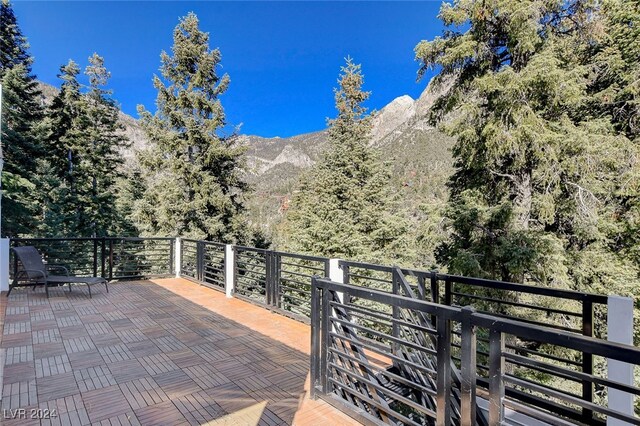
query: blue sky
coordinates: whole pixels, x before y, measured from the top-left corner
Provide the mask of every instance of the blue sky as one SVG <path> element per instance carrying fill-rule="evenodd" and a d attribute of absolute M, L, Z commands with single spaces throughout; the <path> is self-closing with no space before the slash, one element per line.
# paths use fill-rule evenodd
<path fill-rule="evenodd" d="M 229 124 L 242 124 L 241 133 L 265 136 L 288 136 L 324 128 L 326 118 L 334 116 L 333 93 L 340 67 L 348 54 L 364 67 L 365 89 L 373 92 L 368 107 L 379 109 L 398 96 L 407 94 L 416 99 L 426 86 L 427 79 L 416 83 L 417 64 L 414 60 L 413 48 L 422 39 L 431 39 L 442 32 L 442 26 L 436 17 L 441 2 L 189 2 L 118 1 L 106 2 L 80 1 L 66 2 L 14 1 L 13 6 L 21 29 L 28 38 L 35 61 L 33 70 L 42 81 L 59 86 L 57 75 L 60 66 L 72 58 L 84 68 L 93 51 L 103 56 L 112 75 L 110 86 L 125 112 L 137 118 L 136 105 L 141 104 L 155 112 L 155 91 L 152 86 L 152 75 L 158 73 L 160 51 L 172 48 L 172 32 L 180 17 L 192 11 L 199 16 L 201 29 L 210 33 L 212 47 L 221 48 L 223 70 L 231 76 L 231 86 L 222 98 Z"/>

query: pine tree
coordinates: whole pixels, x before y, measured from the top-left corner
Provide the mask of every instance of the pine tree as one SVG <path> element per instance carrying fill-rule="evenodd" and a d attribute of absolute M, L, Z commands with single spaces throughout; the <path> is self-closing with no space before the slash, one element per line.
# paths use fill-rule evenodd
<path fill-rule="evenodd" d="M 440 247 L 439 258 L 454 272 L 518 281 L 531 280 L 552 285 L 568 285 L 587 290 L 603 281 L 618 282 L 618 290 L 636 278 L 635 268 L 613 250 L 609 232 L 619 204 L 614 195 L 637 166 L 634 161 L 619 161 L 623 158 L 637 158 L 636 147 L 613 128 L 610 117 L 588 117 L 583 110 L 589 99 L 589 88 L 593 81 L 591 52 L 600 35 L 601 17 L 595 3 L 577 1 L 573 2 L 499 1 L 475 2 L 466 0 L 441 6 L 440 18 L 451 29 L 431 42 L 423 41 L 416 48 L 417 58 L 423 62 L 422 72 L 431 67 L 442 68 L 437 80 L 453 79 L 452 89 L 439 102 L 439 114 L 453 112 L 453 123 L 446 129 L 458 138 L 454 150 L 457 170 L 450 183 L 452 193 L 448 213 L 453 233 L 451 240 Z"/>
<path fill-rule="evenodd" d="M 325 256 L 380 262 L 393 262 L 407 255 L 405 242 L 402 236 L 406 230 L 406 223 L 397 212 L 389 187 L 390 171 L 380 160 L 378 153 L 368 145 L 372 125 L 371 118 L 363 104 L 371 94 L 362 90 L 364 78 L 361 71 L 361 67 L 348 58 L 338 81 L 339 87 L 334 90 L 338 116 L 329 121 L 329 146 L 322 159 L 306 174 L 302 177 L 286 215 L 283 234 L 289 237 L 283 244 L 287 250 Z"/>
<path fill-rule="evenodd" d="M 31 73 L 32 58 L 28 52 L 29 45 L 19 29 L 12 7 L 7 0 L 2 0 L 0 7 L 0 79 L 3 88 L 2 129 L 2 152 L 4 163 L 2 178 L 3 200 L 2 231 L 4 235 L 14 236 L 34 233 L 37 224 L 34 220 L 36 206 L 33 199 L 33 193 L 38 190 L 33 183 L 36 171 L 36 159 L 43 155 L 40 144 L 41 132 L 40 124 L 42 119 L 43 110 L 41 96 L 36 79 Z"/>
<path fill-rule="evenodd" d="M 248 234 L 243 216 L 243 196 L 247 188 L 240 175 L 245 149 L 237 145 L 237 138 L 221 136 L 221 132 L 227 124 L 225 114 L 219 98 L 227 89 L 230 81 L 228 74 L 218 75 L 221 58 L 219 49 L 209 50 L 209 35 L 199 29 L 196 15 L 191 13 L 180 20 L 173 34 L 172 56 L 163 51 L 161 55 L 161 77 L 154 76 L 154 86 L 157 90 L 157 113 L 153 115 L 140 106 L 141 123 L 153 145 L 139 157 L 146 189 L 142 197 L 136 204 L 134 214 L 138 227 L 147 235 L 179 235 L 224 242 L 246 241 Z"/>
<path fill-rule="evenodd" d="M 123 161 L 121 149 L 129 144 L 122 132 L 124 128 L 118 121 L 119 108 L 110 97 L 112 91 L 105 89 L 111 74 L 105 68 L 103 58 L 95 53 L 89 58 L 89 64 L 86 68 L 85 73 L 89 80 L 89 92 L 82 98 L 85 105 L 84 124 L 86 141 L 79 153 L 81 158 L 80 167 L 84 167 L 83 174 L 85 178 L 82 196 L 84 201 L 82 205 L 84 219 L 91 235 L 96 236 L 110 235 L 118 226 L 122 219 L 116 205 L 117 196 L 116 191 L 116 182 L 123 177 L 122 165 Z"/>
<path fill-rule="evenodd" d="M 40 163 L 41 171 L 46 174 L 42 177 L 43 187 L 47 183 L 58 188 L 54 191 L 44 194 L 40 202 L 43 234 L 50 236 L 82 236 L 81 211 L 78 186 L 82 180 L 77 169 L 78 165 L 78 152 L 85 143 L 85 139 L 81 123 L 86 122 L 80 84 L 77 78 L 80 72 L 78 64 L 71 60 L 61 68 L 58 77 L 63 81 L 60 90 L 53 100 L 47 113 L 47 126 L 48 132 L 45 143 L 48 154 L 47 158 Z"/>
<path fill-rule="evenodd" d="M 30 72 L 30 66 L 32 62 L 32 58 L 28 53 L 29 46 L 26 38 L 22 33 L 17 23 L 17 21 L 9 0 L 1 0 L 0 6 L 0 75 L 3 75 L 5 71 L 13 68 L 19 65 L 23 65 L 27 67 L 27 71 Z"/>
<path fill-rule="evenodd" d="M 60 91 L 53 101 L 48 114 L 49 133 L 47 138 L 48 158 L 40 163 L 42 176 L 40 186 L 54 188 L 43 195 L 40 203 L 44 235 L 102 236 L 110 235 L 121 226 L 122 219 L 117 207 L 116 183 L 122 176 L 122 157 L 121 150 L 127 143 L 118 120 L 118 109 L 114 101 L 109 97 L 110 91 L 104 89 L 110 76 L 101 57 L 95 53 L 89 59 L 85 72 L 89 80 L 88 92 L 83 94 L 77 78 L 80 72 L 79 66 L 73 60 L 61 68 L 60 78 L 64 81 Z"/>

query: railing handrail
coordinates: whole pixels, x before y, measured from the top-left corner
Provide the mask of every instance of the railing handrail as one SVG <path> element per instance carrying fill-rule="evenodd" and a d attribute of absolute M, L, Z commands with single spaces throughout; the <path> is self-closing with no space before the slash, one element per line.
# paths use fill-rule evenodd
<path fill-rule="evenodd" d="M 156 240 L 171 241 L 175 240 L 175 237 L 120 237 L 116 236 L 114 237 L 105 236 L 103 237 L 26 237 L 10 238 L 11 241 L 34 241 L 38 242 L 51 241 L 73 241 L 116 240 L 138 241 L 149 240 Z"/>
<path fill-rule="evenodd" d="M 448 333 L 442 335 L 441 330 L 451 330 L 451 325 L 445 327 L 444 323 L 458 323 L 462 326 L 461 358 L 465 364 L 464 380 L 467 385 L 477 386 L 477 381 L 484 380 L 476 376 L 478 365 L 475 355 L 475 333 L 472 329 L 479 328 L 487 331 L 490 337 L 488 394 L 490 411 L 489 424 L 499 423 L 503 419 L 505 402 L 505 382 L 525 387 L 530 382 L 520 380 L 504 369 L 504 362 L 515 355 L 505 348 L 505 336 L 511 335 L 518 338 L 601 357 L 633 365 L 640 365 L 640 348 L 631 345 L 613 342 L 512 319 L 499 317 L 476 311 L 469 307 L 448 306 L 428 301 L 355 285 L 340 283 L 316 276 L 312 280 L 312 302 L 318 312 L 312 318 L 312 389 L 322 396 L 333 391 L 324 375 L 329 374 L 326 360 L 322 361 L 328 352 L 325 346 L 330 345 L 330 339 L 321 336 L 328 333 L 335 336 L 331 323 L 344 324 L 343 320 L 334 320 L 331 305 L 342 307 L 334 312 L 337 316 L 340 309 L 348 310 L 350 297 L 383 304 L 394 310 L 399 309 L 418 312 L 434 317 L 437 321 L 439 337 L 450 344 Z M 639 425 L 640 420 L 632 414 L 617 411 L 594 402 L 588 397 L 566 393 L 563 402 L 576 404 L 589 412 L 596 412 Z M 638 395 L 640 388 L 636 385 L 630 385 L 566 369 L 567 373 L 574 373 L 574 378 Z M 562 392 L 543 384 L 531 381 L 530 388 L 538 392 L 548 389 L 549 398 L 563 396 Z M 438 350 L 438 365 L 451 363 L 451 354 Z M 543 410 L 548 407 L 543 399 L 537 398 L 532 404 Z M 571 418 L 589 422 L 597 420 L 592 417 L 585 421 L 584 411 Z M 450 398 L 450 389 L 442 389 L 438 378 L 438 396 L 442 392 Z M 326 294 L 344 294 L 344 301 L 329 302 L 338 298 Z M 473 412 L 462 412 L 463 419 L 474 416 Z M 563 377 L 563 368 L 558 368 L 557 377 Z M 506 398 L 518 397 L 510 391 Z M 439 403 L 448 406 L 448 402 L 438 399 Z M 467 408 L 471 398 L 466 394 Z M 446 371 L 439 369 L 438 375 Z"/>
<path fill-rule="evenodd" d="M 565 299 L 583 301 L 588 301 L 599 304 L 606 304 L 608 300 L 608 296 L 592 293 L 582 292 L 574 290 L 537 286 L 526 284 L 455 275 L 441 273 L 437 271 L 429 271 L 400 267 L 400 269 L 403 273 L 407 273 L 426 278 L 433 278 L 439 281 L 449 281 L 453 283 L 483 287 L 494 289 L 528 293 L 542 296 L 559 297 Z M 363 262 L 344 260 L 340 260 L 339 265 L 376 271 L 392 273 L 395 266 L 380 265 Z"/>

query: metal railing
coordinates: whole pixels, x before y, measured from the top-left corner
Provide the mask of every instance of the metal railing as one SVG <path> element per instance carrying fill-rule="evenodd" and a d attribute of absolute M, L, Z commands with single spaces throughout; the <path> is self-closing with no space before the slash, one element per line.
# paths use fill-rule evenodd
<path fill-rule="evenodd" d="M 604 395 L 611 388 L 637 397 L 640 393 L 638 385 L 620 383 L 594 374 L 588 374 L 556 360 L 532 356 L 509 346 L 509 342 L 519 340 L 555 348 L 559 352 L 584 353 L 637 366 L 640 362 L 640 348 L 613 343 L 563 330 L 477 312 L 473 308 L 448 306 L 360 286 L 332 282 L 326 279 L 314 278 L 312 285 L 312 336 L 311 371 L 313 394 L 368 421 L 417 425 L 436 423 L 440 425 L 456 424 L 469 425 L 481 423 L 502 424 L 507 409 L 549 424 L 575 421 L 585 424 L 604 424 L 606 418 L 615 418 L 631 424 L 640 424 L 640 417 L 608 408 L 605 399 L 593 400 L 584 396 L 581 387 L 562 389 L 548 383 L 548 378 L 553 377 L 579 384 L 586 382 L 597 386 Z M 480 336 L 487 336 L 486 361 L 480 362 L 477 349 L 481 345 Z M 410 287 L 409 281 L 399 275 L 400 287 Z M 457 350 L 454 344 L 454 330 L 459 330 L 459 344 Z M 488 369 L 486 390 L 482 384 L 485 365 Z M 386 326 L 381 328 L 371 327 L 372 322 L 380 322 Z M 539 376 L 523 374 L 525 370 L 537 372 Z M 594 415 L 584 420 L 584 412 Z M 368 305 L 353 302 L 369 301 Z M 459 374 L 459 383 L 453 378 Z"/>
<path fill-rule="evenodd" d="M 320 274 L 328 277 L 329 259 L 325 258 L 242 246 L 232 246 L 233 254 L 234 296 L 276 310 L 300 320 L 307 322 L 311 314 L 311 277 Z M 181 275 L 221 290 L 225 289 L 225 266 L 227 261 L 224 244 L 187 239 L 181 239 L 181 255 L 180 267 Z"/>
<path fill-rule="evenodd" d="M 405 279 L 412 290 L 412 297 L 449 306 L 470 306 L 481 312 L 500 318 L 515 319 L 527 323 L 591 337 L 597 329 L 600 337 L 605 328 L 604 323 L 596 323 L 595 308 L 604 314 L 608 298 L 606 296 L 568 290 L 444 274 L 434 271 L 426 271 L 369 264 L 360 262 L 340 261 L 344 275 L 343 282 L 375 289 L 399 295 L 397 284 L 394 280 L 394 270 Z M 594 374 L 594 356 L 588 352 L 558 352 L 555 348 L 522 339 L 509 339 L 506 344 L 510 350 L 515 350 L 529 357 L 538 357 L 568 365 L 587 375 Z M 478 337 L 478 364 L 482 377 L 477 381 L 481 387 L 488 387 L 488 354 L 489 338 L 487 334 Z M 594 401 L 594 384 L 588 381 L 581 381 L 581 398 L 588 401 Z M 452 344 L 454 352 L 460 349 L 461 330 L 454 328 L 452 332 Z M 589 422 L 593 414 L 589 408 L 583 408 L 582 421 Z M 368 304 L 366 300 L 354 304 Z M 393 313 L 389 311 L 385 314 L 390 317 Z M 528 399 L 528 395 L 521 395 L 523 399 Z M 453 357 L 459 363 L 459 357 Z"/>
<path fill-rule="evenodd" d="M 65 266 L 71 274 L 78 276 L 100 276 L 111 280 L 134 279 L 169 276 L 174 274 L 174 238 L 140 238 L 118 237 L 105 237 L 103 238 L 19 238 L 11 239 L 11 246 L 35 246 L 48 264 Z M 11 254 L 10 261 L 13 266 L 11 270 L 15 274 L 19 267 L 17 259 Z"/>

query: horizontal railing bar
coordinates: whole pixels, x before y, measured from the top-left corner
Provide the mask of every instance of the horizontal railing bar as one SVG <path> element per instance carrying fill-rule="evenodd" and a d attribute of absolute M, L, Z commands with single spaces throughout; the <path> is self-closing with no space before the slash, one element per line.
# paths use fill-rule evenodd
<path fill-rule="evenodd" d="M 578 371 L 566 369 L 555 365 L 546 363 L 533 359 L 519 355 L 510 353 L 504 353 L 503 356 L 508 360 L 518 365 L 524 366 L 552 374 L 556 374 L 573 381 L 589 381 L 604 386 L 621 390 L 632 394 L 640 395 L 640 388 L 635 386 L 625 384 Z"/>
<path fill-rule="evenodd" d="M 524 284 L 504 282 L 485 279 L 443 274 L 438 273 L 434 275 L 438 281 L 447 281 L 454 283 L 520 292 L 575 300 L 590 301 L 594 303 L 603 304 L 607 303 L 607 296 L 570 290 L 542 287 Z M 391 273 L 393 271 L 393 267 L 350 261 L 340 261 L 340 265 L 351 267 Z M 400 268 L 403 273 L 409 273 L 421 277 L 431 277 L 433 273 L 431 272 Z"/>
<path fill-rule="evenodd" d="M 432 334 L 436 334 L 438 332 L 434 329 L 431 329 L 418 324 L 411 323 L 400 319 L 395 319 L 391 317 L 378 314 L 374 314 L 364 309 L 362 309 L 353 305 L 346 305 L 335 302 L 330 302 L 331 306 L 342 308 L 349 311 L 357 313 L 361 315 L 365 315 L 373 317 L 385 322 L 377 322 L 389 326 L 390 326 L 394 323 L 403 326 L 428 333 Z M 361 316 L 357 316 L 366 320 L 369 320 L 369 318 Z"/>
<path fill-rule="evenodd" d="M 277 251 L 276 251 L 271 252 L 282 257 L 294 258 L 303 260 L 307 260 L 319 262 L 327 262 L 330 258 L 300 254 Z"/>
<path fill-rule="evenodd" d="M 296 267 L 296 268 L 305 269 L 309 269 L 320 272 L 324 273 L 324 265 L 321 266 L 305 265 L 298 264 L 286 262 L 281 260 L 280 265 Z M 284 268 L 281 269 L 285 270 Z"/>
<path fill-rule="evenodd" d="M 234 245 L 233 248 L 234 251 L 257 253 L 262 254 L 266 254 L 270 253 L 270 251 L 266 249 L 262 249 L 253 247 L 242 246 Z"/>
<path fill-rule="evenodd" d="M 489 297 L 474 295 L 452 291 L 451 294 L 455 296 L 468 298 L 506 305 L 515 306 L 524 308 L 544 311 L 544 312 L 560 314 L 582 318 L 582 313 L 580 313 L 545 307 L 536 305 L 532 305 L 524 303 L 512 301 L 497 299 Z"/>
<path fill-rule="evenodd" d="M 289 278 L 280 276 L 281 281 L 292 283 L 293 283 L 306 287 L 310 290 L 307 290 L 310 292 L 311 287 L 310 283 Z"/>
<path fill-rule="evenodd" d="M 330 322 L 336 323 L 336 322 L 345 326 L 355 328 L 366 332 L 375 336 L 378 336 L 386 340 L 405 346 L 412 348 L 419 351 L 427 353 L 433 355 L 437 355 L 437 351 L 433 349 L 425 347 L 403 339 L 382 333 L 367 327 L 334 317 L 329 317 Z"/>
<path fill-rule="evenodd" d="M 413 408 L 429 416 L 435 416 L 435 412 L 424 407 L 411 400 L 376 383 L 355 372 L 352 372 L 330 361 L 328 365 L 348 376 L 354 376 L 359 382 L 363 382 L 384 394 Z"/>
<path fill-rule="evenodd" d="M 401 421 L 405 424 L 420 426 L 420 424 L 415 422 L 399 413 L 383 406 L 369 397 L 349 387 L 343 383 L 338 381 L 332 377 L 328 377 L 328 381 L 339 387 L 342 390 L 347 392 L 351 394 L 355 397 L 365 402 L 370 405 L 374 406 L 380 410 L 384 411 L 390 417 L 396 418 Z"/>
<path fill-rule="evenodd" d="M 503 376 L 504 381 L 545 394 L 566 402 L 619 419 L 629 422 L 633 424 L 640 425 L 640 419 L 634 416 L 629 416 L 624 414 L 582 399 L 578 396 L 574 397 L 556 389 L 546 387 L 508 375 Z"/>
<path fill-rule="evenodd" d="M 306 274 L 297 272 L 289 271 L 282 270 L 281 273 L 284 273 L 309 279 L 310 280 L 313 275 Z"/>
<path fill-rule="evenodd" d="M 280 293 L 283 298 L 291 299 L 290 300 L 296 301 L 302 304 L 302 303 L 306 303 L 310 305 L 310 300 L 306 300 L 289 294 L 284 293 Z"/>
<path fill-rule="evenodd" d="M 426 393 L 432 396 L 436 396 L 437 392 L 432 389 L 427 388 L 418 383 L 409 380 L 403 377 L 390 372 L 382 368 L 375 365 L 376 364 L 365 363 L 360 359 L 337 349 L 333 347 L 329 347 L 328 350 L 330 353 L 334 353 L 339 356 L 344 357 L 354 362 L 364 366 L 372 370 L 374 370 L 383 375 L 389 377 L 398 382 L 406 385 L 411 387 L 415 389 Z"/>
<path fill-rule="evenodd" d="M 365 280 L 378 282 L 390 285 L 392 285 L 392 281 L 391 280 L 387 280 L 380 278 L 369 276 L 360 275 L 353 273 L 350 272 L 349 275 L 350 279 L 352 278 Z"/>
<path fill-rule="evenodd" d="M 291 292 L 297 293 L 305 296 L 309 296 L 310 298 L 310 290 L 298 289 L 291 287 L 286 286 L 281 284 L 280 287 L 280 293 L 284 295 L 286 292 L 282 290 L 285 290 Z M 309 299 L 305 301 L 309 303 L 310 303 L 310 299 Z"/>

